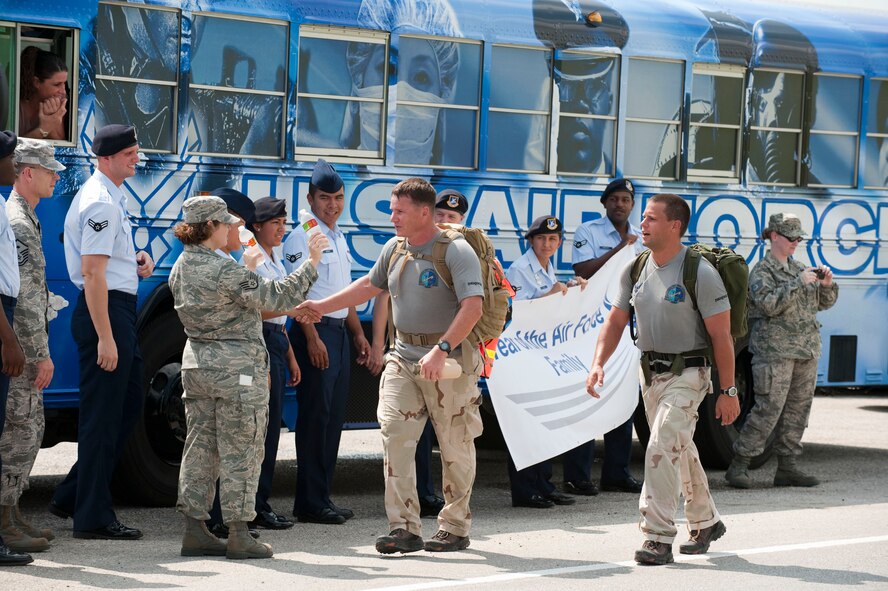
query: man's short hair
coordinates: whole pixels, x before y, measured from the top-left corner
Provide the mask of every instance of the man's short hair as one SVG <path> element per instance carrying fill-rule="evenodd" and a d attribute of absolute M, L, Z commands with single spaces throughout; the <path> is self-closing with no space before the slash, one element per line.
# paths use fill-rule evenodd
<path fill-rule="evenodd" d="M 412 177 L 399 182 L 392 190 L 392 195 L 400 198 L 405 196 L 409 197 L 414 204 L 420 206 L 429 206 L 431 210 L 435 208 L 436 200 L 436 192 L 434 188 L 428 181 L 416 177 Z"/>
<path fill-rule="evenodd" d="M 684 236 L 687 230 L 690 219 L 690 208 L 686 201 L 678 195 L 672 194 L 656 194 L 650 198 L 650 202 L 664 204 L 665 212 L 666 216 L 669 221 L 675 221 L 677 220 L 681 222 L 680 236 Z"/>

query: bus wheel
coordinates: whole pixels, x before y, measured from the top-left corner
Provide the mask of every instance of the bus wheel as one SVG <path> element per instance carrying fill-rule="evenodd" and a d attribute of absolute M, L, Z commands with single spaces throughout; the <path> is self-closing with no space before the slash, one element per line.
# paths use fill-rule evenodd
<path fill-rule="evenodd" d="M 707 395 L 698 410 L 699 418 L 694 437 L 702 463 L 706 468 L 719 469 L 726 469 L 733 456 L 733 444 L 755 403 L 751 371 L 751 354 L 744 348 L 737 356 L 735 370 L 735 382 L 740 400 L 740 415 L 732 425 L 723 426 L 715 418 L 715 409 L 716 395 Z M 772 453 L 773 432 L 766 443 L 765 451 L 751 461 L 751 467 L 756 468 L 765 463 Z M 713 372 L 713 380 L 714 392 L 720 392 L 720 386 L 717 373 Z"/>
<path fill-rule="evenodd" d="M 143 415 L 136 425 L 121 458 L 115 474 L 115 491 L 135 503 L 148 506 L 170 506 L 176 503 L 179 469 L 187 429 L 182 399 L 181 362 L 186 336 L 176 313 L 170 310 L 154 320 L 141 332 L 140 341 L 144 359 L 146 388 Z"/>

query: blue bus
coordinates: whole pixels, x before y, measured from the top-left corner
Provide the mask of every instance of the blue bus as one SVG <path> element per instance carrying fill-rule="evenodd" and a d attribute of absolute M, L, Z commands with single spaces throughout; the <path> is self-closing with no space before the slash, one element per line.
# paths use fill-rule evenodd
<path fill-rule="evenodd" d="M 165 280 L 181 248 L 171 232 L 186 197 L 226 185 L 256 198 L 269 195 L 288 200 L 289 213 L 305 207 L 310 168 L 319 156 L 335 163 L 345 180 L 348 206 L 342 217 L 357 276 L 369 269 L 391 232 L 387 205 L 392 185 L 409 175 L 429 178 L 436 187 L 461 189 L 471 202 L 467 223 L 487 230 L 506 266 L 522 254 L 521 233 L 536 216 L 553 213 L 563 219 L 568 235 L 556 262 L 559 273 L 571 275 L 570 237 L 579 224 L 602 214 L 597 197 L 612 178 L 626 175 L 637 182 L 636 223 L 649 195 L 666 191 L 687 197 L 694 212 L 687 240 L 730 246 L 755 264 L 767 248 L 759 235 L 772 212 L 796 212 L 810 236 L 798 254 L 808 263 L 830 265 L 843 287 L 837 306 L 821 315 L 824 347 L 817 381 L 820 386 L 860 388 L 888 384 L 888 247 L 888 13 L 883 9 L 790 5 L 755 0 L 739 3 L 692 0 L 308 0 L 239 2 L 234 0 L 71 0 L 64 2 L 0 0 L 0 126 L 53 141 L 66 167 L 54 198 L 40 206 L 50 290 L 73 302 L 77 294 L 64 267 L 62 225 L 72 197 L 96 166 L 89 149 L 96 129 L 111 122 L 135 124 L 144 158 L 138 174 L 125 183 L 138 248 L 150 251 L 158 267 L 139 287 L 139 333 L 146 364 L 144 414 L 118 466 L 118 488 L 143 504 L 173 503 L 185 426 L 179 372 L 184 336 Z M 44 446 L 77 439 L 78 372 L 67 307 L 50 326 L 50 347 L 57 373 L 45 393 L 47 424 Z M 25 65 L 36 49 L 53 53 L 67 64 L 66 115 L 52 138 L 35 117 L 35 82 Z M 725 466 L 736 429 L 719 427 L 704 406 L 696 436 L 707 465 Z M 374 426 L 377 382 L 362 370 L 355 370 L 347 427 Z M 746 411 L 752 403 L 748 352 L 739 346 L 737 377 Z M 289 396 L 285 423 L 292 428 L 296 408 Z"/>

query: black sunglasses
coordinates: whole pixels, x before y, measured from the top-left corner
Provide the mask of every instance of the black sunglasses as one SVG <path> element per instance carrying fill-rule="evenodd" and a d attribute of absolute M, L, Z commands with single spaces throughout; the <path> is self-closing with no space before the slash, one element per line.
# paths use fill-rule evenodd
<path fill-rule="evenodd" d="M 787 240 L 787 241 L 795 243 L 799 243 L 804 240 L 804 238 L 800 236 L 795 238 L 791 238 L 781 233 L 777 232 L 777 234 L 781 236 Z"/>

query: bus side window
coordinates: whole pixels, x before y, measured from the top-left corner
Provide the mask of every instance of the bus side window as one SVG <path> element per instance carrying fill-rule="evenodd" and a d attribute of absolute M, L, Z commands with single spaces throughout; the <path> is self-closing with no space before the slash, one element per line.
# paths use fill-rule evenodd
<path fill-rule="evenodd" d="M 864 185 L 868 188 L 888 188 L 888 78 L 874 78 L 870 80 L 869 102 L 867 119 L 866 150 L 866 159 L 864 165 Z"/>
<path fill-rule="evenodd" d="M 723 182 L 739 180 L 744 77 L 745 71 L 741 68 L 702 64 L 695 64 L 693 72 L 692 97 L 690 107 L 688 149 L 688 177 L 692 180 L 715 180 Z"/>
<path fill-rule="evenodd" d="M 19 93 L 17 133 L 21 136 L 68 144 L 74 136 L 74 127 L 76 120 L 76 92 L 72 93 L 72 88 L 76 89 L 77 61 L 79 47 L 76 30 L 55 27 L 19 24 L 18 29 L 18 60 L 20 87 Z"/>
<path fill-rule="evenodd" d="M 747 178 L 750 183 L 780 186 L 797 186 L 799 181 L 802 128 L 802 100 L 804 89 L 804 74 L 799 72 L 759 69 L 753 71 L 747 108 L 749 121 L 749 145 L 747 169 Z"/>
<path fill-rule="evenodd" d="M 813 93 L 814 99 L 808 148 L 806 185 L 821 187 L 855 187 L 857 178 L 858 144 L 860 118 L 861 88 L 862 79 L 858 77 L 830 75 L 817 73 L 813 77 Z"/>
<path fill-rule="evenodd" d="M 289 50 L 289 25 L 286 21 L 259 20 L 216 13 L 195 13 L 193 18 L 189 102 L 191 113 L 188 129 L 188 149 L 191 154 L 210 156 L 236 156 L 281 159 L 284 155 L 284 126 L 286 114 L 286 91 Z"/>
<path fill-rule="evenodd" d="M 619 63 L 617 57 L 591 54 L 575 51 L 558 51 L 555 60 L 555 87 L 559 106 L 557 156 L 557 172 L 561 174 L 597 175 L 610 177 L 614 175 L 614 158 L 616 143 L 616 124 L 619 99 Z"/>
<path fill-rule="evenodd" d="M 684 62 L 633 57 L 629 62 L 626 122 L 624 175 L 636 178 L 641 178 L 673 180 L 678 178 L 681 140 L 681 121 L 684 90 Z"/>
<path fill-rule="evenodd" d="M 388 33 L 350 29 L 337 29 L 304 25 L 299 28 L 299 59 L 296 89 L 296 111 L 295 142 L 297 155 L 322 156 L 335 161 L 337 157 L 349 157 L 380 164 L 385 155 L 385 101 L 389 67 Z"/>
<path fill-rule="evenodd" d="M 15 87 L 14 89 L 15 72 L 17 65 L 15 45 L 15 26 L 2 24 L 0 28 L 0 125 L 2 130 L 11 130 L 15 128 L 14 123 Z"/>
<path fill-rule="evenodd" d="M 487 170 L 542 173 L 547 171 L 548 144 L 550 123 L 552 82 L 552 51 L 536 48 L 493 45 L 490 74 L 490 105 L 488 121 Z"/>
<path fill-rule="evenodd" d="M 180 26 L 180 13 L 176 10 L 143 5 L 133 6 L 100 3 L 97 16 L 96 129 L 109 124 L 132 124 L 137 131 L 142 151 L 171 153 L 176 151 L 176 97 L 179 66 Z"/>

